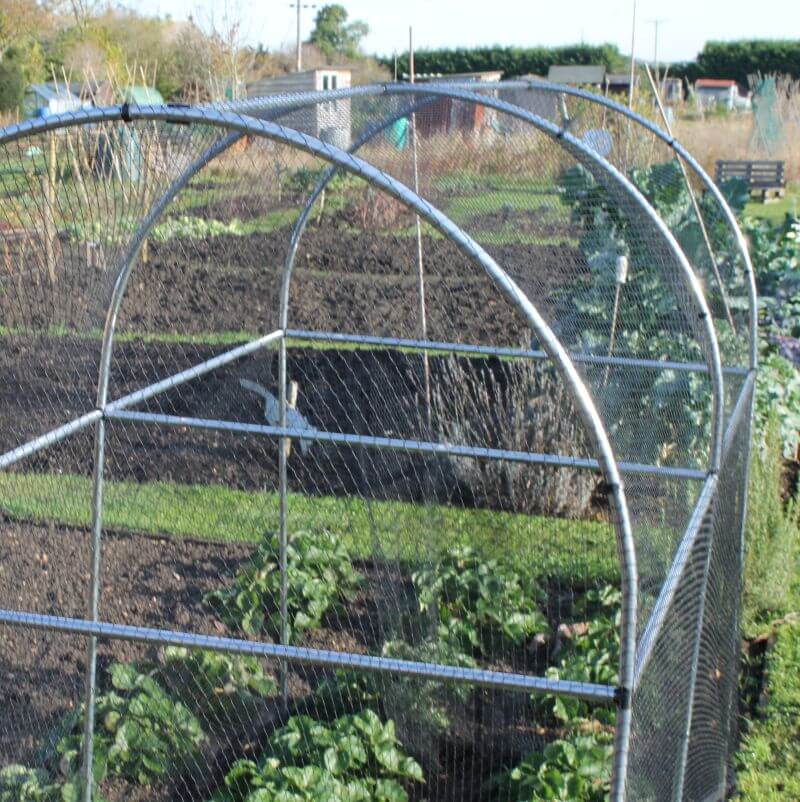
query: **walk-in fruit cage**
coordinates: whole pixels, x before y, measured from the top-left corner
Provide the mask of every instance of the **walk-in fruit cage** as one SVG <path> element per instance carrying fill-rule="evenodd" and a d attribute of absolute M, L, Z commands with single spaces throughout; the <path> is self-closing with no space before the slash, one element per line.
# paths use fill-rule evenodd
<path fill-rule="evenodd" d="M 612 101 L 568 86 L 525 83 L 384 85 L 193 107 L 122 105 L 27 121 L 0 131 L 0 317 L 3 371 L 0 401 L 0 802 L 15 800 L 536 800 L 717 800 L 732 787 L 743 537 L 755 363 L 756 301 L 751 264 L 727 196 L 669 134 Z"/>

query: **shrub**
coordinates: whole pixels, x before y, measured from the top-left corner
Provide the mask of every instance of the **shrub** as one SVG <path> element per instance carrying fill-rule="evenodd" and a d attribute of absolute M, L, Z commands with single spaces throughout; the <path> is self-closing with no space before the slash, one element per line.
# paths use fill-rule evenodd
<path fill-rule="evenodd" d="M 342 603 L 351 600 L 362 583 L 362 577 L 353 567 L 350 557 L 340 538 L 328 530 L 307 530 L 294 533 L 289 538 L 287 553 L 287 603 L 290 641 L 294 643 L 305 630 L 319 626 L 326 615 L 339 609 Z M 212 592 L 204 598 L 227 623 L 237 626 L 249 634 L 259 634 L 264 630 L 276 639 L 281 635 L 279 542 L 278 535 L 274 534 L 266 538 L 248 564 L 237 576 L 231 587 Z"/>
<path fill-rule="evenodd" d="M 0 112 L 14 111 L 22 106 L 26 82 L 23 70 L 19 64 L 9 59 L 0 60 Z"/>
<path fill-rule="evenodd" d="M 586 441 L 569 393 L 550 367 L 537 362 L 493 363 L 450 357 L 438 361 L 436 379 L 432 388 L 432 413 L 435 435 L 439 441 L 527 452 L 570 454 L 583 454 Z M 597 477 L 586 469 L 552 468 L 504 460 L 479 460 L 472 458 L 448 457 L 447 464 L 478 506 L 503 508 L 518 512 L 575 517 L 586 515 Z"/>
<path fill-rule="evenodd" d="M 237 761 L 226 776 L 224 789 L 214 796 L 212 802 L 257 802 L 275 799 L 284 802 L 340 802 L 344 800 L 359 800 L 379 802 L 405 802 L 409 797 L 404 785 L 423 781 L 422 769 L 417 762 L 402 752 L 392 721 L 384 722 L 370 709 L 354 715 L 341 717 L 326 725 L 307 716 L 295 716 L 272 736 L 260 761 L 244 760 Z"/>

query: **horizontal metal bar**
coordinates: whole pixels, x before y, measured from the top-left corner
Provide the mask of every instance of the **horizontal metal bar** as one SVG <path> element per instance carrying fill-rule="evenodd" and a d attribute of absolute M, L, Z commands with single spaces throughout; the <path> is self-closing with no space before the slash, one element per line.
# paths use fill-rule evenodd
<path fill-rule="evenodd" d="M 313 441 L 445 456 L 471 457 L 592 470 L 599 470 L 599 464 L 596 459 L 563 456 L 405 439 L 332 432 L 310 428 L 295 428 L 210 419 L 121 410 L 107 410 L 107 418 L 142 423 L 149 423 L 261 435 L 272 437 L 287 437 Z M 706 479 L 706 472 L 694 469 L 622 462 L 618 464 L 621 472 L 632 474 L 650 474 L 696 480 Z"/>
<path fill-rule="evenodd" d="M 78 431 L 96 422 L 103 414 L 98 410 L 94 410 L 50 431 L 0 456 L 0 469 L 5 469 L 22 459 L 59 442 Z"/>
<path fill-rule="evenodd" d="M 707 479 L 696 504 L 695 509 L 679 545 L 667 576 L 662 586 L 637 648 L 634 688 L 636 688 L 651 656 L 656 641 L 662 629 L 690 555 L 698 537 L 703 518 L 707 512 L 718 484 L 718 477 L 710 475 Z M 756 375 L 756 371 L 751 369 L 744 383 L 729 421 L 723 441 L 723 462 L 733 444 L 733 439 L 743 417 L 749 410 L 749 398 Z"/>
<path fill-rule="evenodd" d="M 20 627 L 145 643 L 207 649 L 221 652 L 279 659 L 295 663 L 325 666 L 394 674 L 424 679 L 463 683 L 507 690 L 564 695 L 606 703 L 613 702 L 616 690 L 611 686 L 551 679 L 490 670 L 474 669 L 303 647 L 249 641 L 238 639 L 118 624 L 0 609 L 0 623 Z"/>
<path fill-rule="evenodd" d="M 723 440 L 723 459 L 730 449 L 732 444 L 742 417 L 749 413 L 749 397 L 753 390 L 753 386 L 756 380 L 756 368 L 749 369 L 747 377 L 741 387 L 737 401 L 729 419 L 725 434 Z"/>
<path fill-rule="evenodd" d="M 546 351 L 504 347 L 497 347 L 436 341 L 384 337 L 367 335 L 345 334 L 334 332 L 291 329 L 286 329 L 287 338 L 302 340 L 359 344 L 397 349 L 422 350 L 431 350 L 455 353 L 534 359 L 549 359 Z M 698 362 L 684 362 L 570 353 L 571 360 L 575 363 L 632 367 L 691 372 L 709 372 L 706 364 Z M 729 367 L 723 369 L 723 373 L 734 375 L 746 375 L 748 368 Z"/>
<path fill-rule="evenodd" d="M 707 477 L 690 520 L 676 552 L 675 556 L 638 644 L 635 662 L 634 677 L 634 689 L 637 688 L 644 671 L 648 664 L 657 640 L 662 630 L 684 572 L 699 535 L 703 521 L 716 492 L 718 481 L 717 475 L 713 474 Z"/>
<path fill-rule="evenodd" d="M 115 400 L 106 405 L 105 409 L 106 413 L 127 408 L 207 373 L 261 349 L 278 340 L 283 336 L 283 331 L 279 329 L 258 339 L 237 347 L 195 366 L 135 392 Z"/>

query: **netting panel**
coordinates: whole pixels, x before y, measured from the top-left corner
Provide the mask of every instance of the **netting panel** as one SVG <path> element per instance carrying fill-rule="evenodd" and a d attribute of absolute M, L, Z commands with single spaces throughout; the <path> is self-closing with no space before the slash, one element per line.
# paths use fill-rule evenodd
<path fill-rule="evenodd" d="M 326 180 L 326 160 L 259 136 L 256 121 L 231 119 L 255 135 L 230 132 L 212 109 L 189 125 L 142 120 L 65 129 L 75 140 L 57 140 L 55 162 L 25 139 L 5 146 L 17 190 L 7 191 L 8 216 L 44 231 L 45 246 L 19 275 L 4 314 L 18 389 L 7 398 L 8 449 L 95 407 L 101 330 L 112 298 L 121 299 L 106 421 L 100 617 L 118 636 L 100 641 L 95 693 L 97 791 L 110 798 L 194 799 L 285 790 L 300 781 L 339 799 L 347 783 L 365 783 L 370 797 L 515 800 L 533 793 L 540 761 L 592 764 L 600 788 L 609 789 L 620 646 L 618 520 L 602 482 L 595 433 L 585 432 L 573 392 L 521 315 L 474 260 L 395 197 L 343 171 Z M 387 92 L 324 100 L 284 114 L 278 101 L 248 110 L 357 153 L 438 207 L 506 270 L 570 352 L 602 418 L 624 477 L 639 567 L 639 636 L 644 638 L 697 505 L 710 458 L 713 350 L 686 264 L 646 204 L 592 156 L 506 111 L 460 97 Z M 715 526 L 703 519 L 635 695 L 627 798 L 658 799 L 715 787 L 725 760 L 731 694 L 729 610 L 739 588 L 719 579 L 736 558 L 730 533 L 743 514 L 738 500 Z M 85 619 L 91 566 L 92 426 L 5 472 L 3 608 Z M 26 782 L 79 783 L 86 639 L 73 637 L 82 659 L 63 663 L 61 683 L 77 697 L 54 712 L 12 699 L 6 742 L 33 745 L 2 760 L 34 767 Z M 644 195 L 678 193 L 674 172 L 654 171 Z M 619 170 L 648 169 L 644 140 L 635 138 Z M 123 754 L 110 743 L 141 734 L 140 724 L 161 736 Z M 556 119 L 551 95 L 514 100 L 548 119 Z M 284 347 L 289 441 L 279 419 Z M 729 489 L 740 487 L 747 445 L 737 440 L 736 475 Z M 726 388 L 726 416 L 740 401 L 738 375 Z M 330 746 L 345 741 L 367 756 L 362 764 Z M 725 366 L 747 365 L 734 346 L 722 354 Z M 298 239 L 306 197 L 321 189 Z M 279 327 L 288 310 L 288 337 L 263 337 Z M 709 297 L 718 333 L 724 308 Z M 125 397 L 155 382 L 167 382 L 141 397 Z M 697 682 L 681 669 L 696 655 Z M 698 631 L 705 583 L 710 607 Z M 716 721 L 714 738 L 699 735 L 708 720 Z M 134 630 L 146 644 L 124 643 Z M 693 264 L 708 289 L 709 271 Z"/>

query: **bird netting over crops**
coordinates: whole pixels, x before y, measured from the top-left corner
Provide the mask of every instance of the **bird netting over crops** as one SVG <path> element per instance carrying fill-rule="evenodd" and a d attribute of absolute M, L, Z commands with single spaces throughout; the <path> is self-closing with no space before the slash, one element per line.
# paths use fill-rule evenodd
<path fill-rule="evenodd" d="M 742 534 L 754 374 L 755 295 L 747 252 L 725 196 L 670 136 L 605 99 L 551 84 L 381 86 L 198 107 L 113 106 L 34 121 L 0 131 L 0 326 L 4 377 L 0 407 L 0 799 L 237 800 L 712 800 L 726 795 L 734 731 Z"/>

